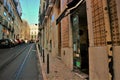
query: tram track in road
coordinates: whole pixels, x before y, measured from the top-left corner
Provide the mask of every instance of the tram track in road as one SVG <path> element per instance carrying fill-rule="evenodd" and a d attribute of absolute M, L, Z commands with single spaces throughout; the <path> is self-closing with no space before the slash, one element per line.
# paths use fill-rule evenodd
<path fill-rule="evenodd" d="M 21 63 L 14 76 L 15 76 L 14 79 L 15 80 L 19 80 L 20 77 L 25 64 L 28 58 L 28 56 L 29 56 L 33 46 L 33 44 L 28 51 L 28 52 L 23 60 L 23 62 Z"/>
<path fill-rule="evenodd" d="M 0 71 L 4 69 L 6 65 L 7 66 L 9 64 L 19 56 L 28 46 L 25 46 L 25 47 L 21 49 L 20 47 L 19 51 L 18 49 L 16 53 L 16 50 L 9 53 L 9 54 L 13 54 L 10 56 L 4 61 L 0 64 Z M 12 53 L 15 52 L 14 54 Z"/>
<path fill-rule="evenodd" d="M 0 80 L 43 80 L 42 75 L 43 74 L 40 74 L 38 65 L 38 61 L 36 51 L 37 50 L 35 44 L 29 44 L 29 46 L 28 44 L 26 48 L 24 48 L 23 52 L 21 49 L 21 53 L 13 60 L 7 65 L 6 65 L 2 71 L 0 71 Z M 42 77 L 39 77 L 40 76 Z"/>

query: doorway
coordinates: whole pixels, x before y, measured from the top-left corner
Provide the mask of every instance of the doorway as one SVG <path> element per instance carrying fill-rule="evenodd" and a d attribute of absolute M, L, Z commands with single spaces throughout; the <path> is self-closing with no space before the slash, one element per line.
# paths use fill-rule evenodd
<path fill-rule="evenodd" d="M 57 29 L 58 33 L 57 32 L 58 36 L 58 57 L 61 57 L 61 23 L 58 23 L 58 25 Z M 56 1 L 57 13 L 58 11 L 57 15 L 59 15 L 60 14 L 61 6 L 60 7 L 61 3 L 60 5 L 61 1 L 59 0 Z"/>
<path fill-rule="evenodd" d="M 72 28 L 73 44 L 73 62 L 74 70 L 78 71 L 79 72 L 83 72 L 87 74 L 89 74 L 89 62 L 88 49 L 89 45 L 88 34 L 87 17 L 86 8 L 86 3 L 81 4 L 83 5 L 79 5 L 79 7 L 72 13 L 71 18 L 72 22 L 71 20 L 72 24 Z"/>

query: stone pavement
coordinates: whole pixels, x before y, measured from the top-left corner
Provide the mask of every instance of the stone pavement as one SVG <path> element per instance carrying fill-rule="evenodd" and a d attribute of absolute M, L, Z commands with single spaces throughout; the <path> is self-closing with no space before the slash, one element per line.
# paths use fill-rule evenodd
<path fill-rule="evenodd" d="M 64 66 L 66 65 L 62 62 L 63 61 L 58 58 L 52 58 L 51 55 L 49 60 L 51 61 L 49 61 L 50 63 L 50 69 L 49 67 L 50 70 L 48 75 L 47 70 L 47 66 L 46 62 L 47 64 L 46 59 L 45 57 L 45 63 L 43 63 L 43 59 L 41 55 L 40 57 L 40 53 L 38 48 L 37 47 L 39 59 L 41 67 L 44 80 L 87 80 L 83 78 L 85 77 L 83 76 L 82 76 L 74 72 L 67 68 L 67 66 Z"/>

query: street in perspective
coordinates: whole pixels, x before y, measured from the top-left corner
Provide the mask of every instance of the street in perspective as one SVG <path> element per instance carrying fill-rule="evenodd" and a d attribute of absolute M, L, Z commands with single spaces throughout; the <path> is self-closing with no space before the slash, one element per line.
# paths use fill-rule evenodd
<path fill-rule="evenodd" d="M 37 53 L 36 46 L 33 42 L 33 44 L 22 44 L 13 48 L 5 49 L 0 49 L 0 64 L 1 62 L 0 67 L 0 79 L 3 80 L 43 80 L 41 72 L 38 70 L 40 70 L 38 66 L 39 65 L 38 62 Z"/>
<path fill-rule="evenodd" d="M 120 78 L 120 20 L 120 0 L 0 0 L 0 80 L 119 80 Z"/>

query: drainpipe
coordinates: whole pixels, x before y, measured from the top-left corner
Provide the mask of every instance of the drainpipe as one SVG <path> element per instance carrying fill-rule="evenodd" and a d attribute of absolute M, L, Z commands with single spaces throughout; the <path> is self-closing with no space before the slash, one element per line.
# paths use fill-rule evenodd
<path fill-rule="evenodd" d="M 106 37 L 106 43 L 107 47 L 108 59 L 108 64 L 109 76 L 109 80 L 114 80 L 114 76 L 113 63 L 113 46 L 112 33 L 112 29 L 111 22 L 110 13 L 109 0 L 103 0 L 104 16 L 105 23 Z"/>

